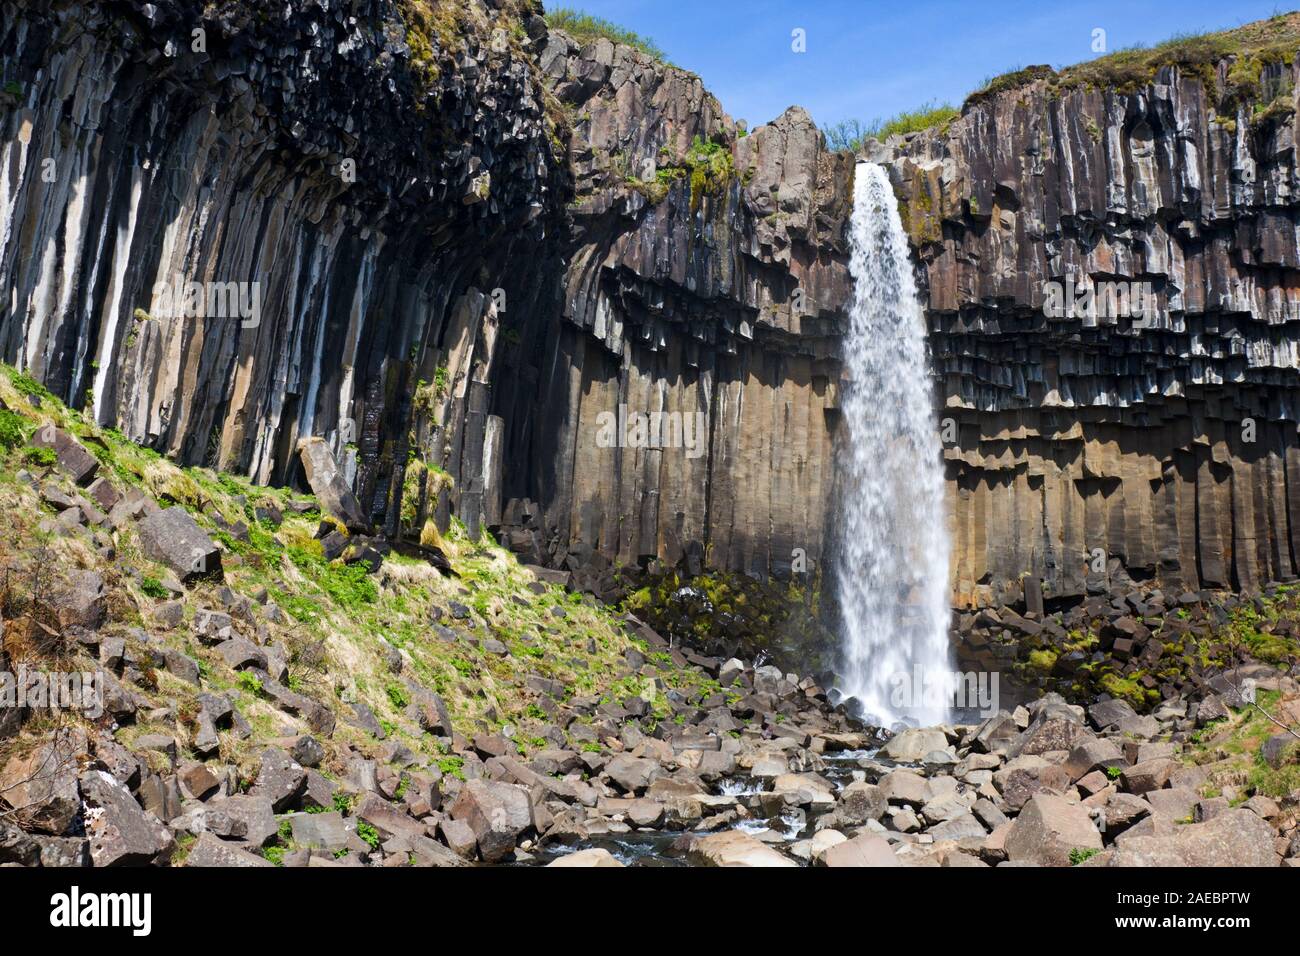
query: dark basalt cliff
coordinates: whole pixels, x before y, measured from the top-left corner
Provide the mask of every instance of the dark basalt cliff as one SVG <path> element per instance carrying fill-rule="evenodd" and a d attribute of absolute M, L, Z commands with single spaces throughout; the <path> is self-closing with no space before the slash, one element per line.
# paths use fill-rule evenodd
<path fill-rule="evenodd" d="M 619 565 L 709 567 L 786 578 L 800 549 L 816 569 L 832 549 L 838 344 L 850 291 L 844 232 L 851 205 L 853 157 L 829 152 L 810 117 L 797 107 L 752 132 L 737 127 L 695 76 L 603 39 L 583 46 L 547 28 L 531 0 L 429 4 L 420 0 L 321 0 L 281 5 L 112 2 L 97 4 L 0 3 L 0 351 L 72 404 L 182 462 L 205 462 L 273 483 L 301 481 L 298 440 L 321 435 L 334 447 L 371 520 L 389 535 L 419 535 L 428 518 L 490 527 L 528 561 L 601 571 Z M 926 285 L 938 394 L 957 430 L 947 449 L 959 604 L 1016 601 L 1028 575 L 1055 598 L 1148 578 L 1178 588 L 1252 585 L 1294 575 L 1300 531 L 1297 407 L 1294 65 L 1264 65 L 1259 80 L 1266 110 L 1226 97 L 1232 60 L 1204 70 L 1170 66 L 1124 92 L 1034 80 L 972 102 L 951 126 L 882 145 L 872 157 L 890 163 Z M 1042 283 L 1067 276 L 1151 282 L 1160 306 L 1153 323 L 1045 317 Z M 157 285 L 185 281 L 259 283 L 259 321 L 158 316 Z M 695 447 L 606 447 L 600 424 L 620 407 L 701 422 Z"/>
<path fill-rule="evenodd" d="M 1281 62 L 1256 64 L 1258 79 L 1249 99 L 1233 93 L 1233 58 L 1200 68 L 1168 66 L 1126 92 L 1067 85 L 1047 75 L 969 106 L 947 131 L 919 135 L 888 154 L 928 285 L 931 340 L 945 411 L 956 429 L 946 447 L 958 602 L 1015 600 L 1022 576 L 1041 577 L 1047 597 L 1077 595 L 1152 579 L 1169 589 L 1250 588 L 1294 576 L 1300 543 L 1297 342 L 1300 298 L 1294 107 L 1294 51 Z M 1044 282 L 1071 277 L 1078 284 L 1147 282 L 1158 307 L 1148 317 L 1047 317 Z"/>
<path fill-rule="evenodd" d="M 633 564 L 650 559 L 736 569 L 761 575 L 788 573 L 794 548 L 820 560 L 830 494 L 831 431 L 827 413 L 835 404 L 837 318 L 849 291 L 842 229 L 849 210 L 852 159 L 828 152 L 810 116 L 796 108 L 746 136 L 694 77 L 603 39 L 582 49 L 562 34 L 553 34 L 541 56 L 542 68 L 574 122 L 570 161 L 575 181 L 559 333 L 547 346 L 533 432 L 532 468 L 506 475 L 506 499 L 527 497 L 541 504 L 538 529 L 512 533 L 510 542 L 538 560 Z M 600 447 L 597 417 L 622 405 L 631 412 L 680 414 L 702 425 L 702 448 Z"/>
<path fill-rule="evenodd" d="M 468 4 L 440 22 L 407 24 L 394 0 L 316 1 L 264 7 L 246 3 L 5 3 L 0 44 L 5 63 L 0 107 L 0 283 L 6 290 L 0 321 L 4 358 L 37 374 L 57 394 L 139 441 L 187 463 L 203 462 L 277 484 L 295 476 L 297 439 L 316 434 L 330 439 L 374 517 L 394 531 L 419 380 L 433 380 L 451 341 L 459 351 L 441 420 L 457 423 L 438 443 L 439 458 L 466 488 L 481 482 L 484 393 L 499 316 L 486 290 L 500 289 L 516 304 L 553 298 L 560 250 L 548 243 L 562 214 L 567 174 L 530 47 L 546 30 L 530 12 Z M 260 314 L 256 323 L 215 317 L 157 316 L 155 287 L 179 281 L 259 283 Z"/>

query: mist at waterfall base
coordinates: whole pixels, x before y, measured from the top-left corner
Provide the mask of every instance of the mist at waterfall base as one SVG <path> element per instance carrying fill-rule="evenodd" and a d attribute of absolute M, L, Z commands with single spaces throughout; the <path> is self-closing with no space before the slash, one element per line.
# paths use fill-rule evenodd
<path fill-rule="evenodd" d="M 842 632 L 842 659 L 834 692 L 866 721 L 882 726 L 927 726 L 945 721 L 957 681 L 949 663 L 949 546 L 945 524 L 941 447 L 933 403 L 923 312 L 919 302 L 907 240 L 886 170 L 862 161 L 856 167 L 850 246 L 854 292 L 843 356 L 849 380 L 841 405 L 845 431 L 840 460 L 840 548 L 837 580 Z"/>

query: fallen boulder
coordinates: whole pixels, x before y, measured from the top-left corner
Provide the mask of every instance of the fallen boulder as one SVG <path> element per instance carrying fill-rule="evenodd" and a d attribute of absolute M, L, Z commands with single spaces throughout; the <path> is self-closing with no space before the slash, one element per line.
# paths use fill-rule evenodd
<path fill-rule="evenodd" d="M 342 522 L 351 532 L 367 532 L 369 527 L 357 498 L 342 475 L 332 452 L 324 439 L 317 437 L 302 439 L 299 444 L 299 454 L 307 481 L 320 502 L 322 510 Z"/>
<path fill-rule="evenodd" d="M 220 578 L 222 574 L 221 551 L 184 508 L 175 506 L 144 516 L 137 525 L 142 552 L 147 558 L 166 565 L 184 582 L 210 577 Z"/>
<path fill-rule="evenodd" d="M 1045 866 L 1066 866 L 1071 864 L 1071 852 L 1077 850 L 1101 850 L 1103 846 L 1101 835 L 1093 824 L 1087 809 L 1060 796 L 1039 793 L 1030 798 L 1012 824 L 1006 836 L 1005 847 L 1008 858 L 1013 862 L 1027 862 Z"/>

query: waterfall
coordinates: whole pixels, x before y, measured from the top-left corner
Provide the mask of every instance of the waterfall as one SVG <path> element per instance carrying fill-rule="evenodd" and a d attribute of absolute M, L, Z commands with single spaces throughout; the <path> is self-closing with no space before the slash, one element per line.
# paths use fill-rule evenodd
<path fill-rule="evenodd" d="M 932 725 L 946 719 L 955 680 L 949 664 L 949 548 L 945 518 L 941 445 L 933 406 L 924 317 L 917 293 L 908 244 L 887 173 L 881 166 L 862 162 L 857 165 L 850 242 L 854 294 L 844 352 L 850 380 L 841 403 L 847 435 L 842 448 L 839 594 L 843 631 L 843 665 L 837 688 L 842 697 L 854 699 L 865 717 L 882 724 Z"/>

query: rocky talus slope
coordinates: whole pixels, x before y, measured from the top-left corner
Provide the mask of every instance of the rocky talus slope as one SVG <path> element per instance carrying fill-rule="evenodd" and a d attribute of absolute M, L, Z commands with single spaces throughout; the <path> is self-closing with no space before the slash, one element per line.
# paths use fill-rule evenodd
<path fill-rule="evenodd" d="M 33 698 L 0 720 L 0 866 L 463 866 L 474 862 L 614 867 L 647 862 L 721 866 L 1300 865 L 1297 741 L 1266 717 L 1300 720 L 1300 686 L 1270 666 L 1219 669 L 1212 685 L 1141 715 L 1122 698 L 1077 708 L 1054 694 L 972 725 L 876 735 L 831 709 L 817 685 L 774 668 L 683 653 L 639 621 L 563 589 L 565 575 L 523 568 L 490 540 L 472 541 L 459 525 L 442 545 L 404 556 L 362 536 L 344 537 L 338 517 L 317 510 L 332 494 L 323 478 L 321 501 L 197 468 L 183 470 L 71 412 L 29 377 L 8 369 L 0 379 L 0 498 L 10 519 L 0 538 L 5 673 L 100 673 L 101 694 L 80 711 Z"/>

